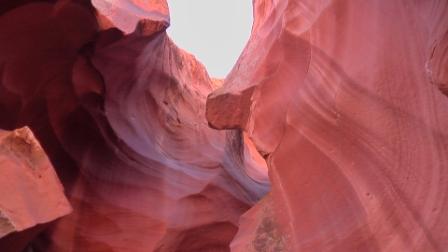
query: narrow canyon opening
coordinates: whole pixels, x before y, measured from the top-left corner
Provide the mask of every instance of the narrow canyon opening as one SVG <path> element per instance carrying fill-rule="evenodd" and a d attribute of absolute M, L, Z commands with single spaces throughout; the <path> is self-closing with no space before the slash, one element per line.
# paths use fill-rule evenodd
<path fill-rule="evenodd" d="M 204 64 L 210 76 L 216 78 L 225 78 L 227 74 L 231 71 L 247 42 L 250 36 L 253 21 L 252 0 L 193 0 L 189 1 L 175 0 L 168 1 L 170 12 L 171 26 L 166 30 L 171 39 L 181 48 L 194 55 L 200 62 Z"/>

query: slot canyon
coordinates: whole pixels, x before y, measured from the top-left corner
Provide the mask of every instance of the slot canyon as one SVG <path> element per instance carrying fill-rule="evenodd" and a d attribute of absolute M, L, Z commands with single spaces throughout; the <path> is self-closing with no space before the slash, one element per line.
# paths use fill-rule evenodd
<path fill-rule="evenodd" d="M 216 79 L 197 58 L 176 44 L 167 31 L 170 25 L 169 3 L 164 0 L 0 0 L 0 252 L 367 252 L 417 252 L 448 251 L 448 131 L 448 56 L 448 0 L 252 0 L 253 22 L 248 40 L 226 78 Z"/>

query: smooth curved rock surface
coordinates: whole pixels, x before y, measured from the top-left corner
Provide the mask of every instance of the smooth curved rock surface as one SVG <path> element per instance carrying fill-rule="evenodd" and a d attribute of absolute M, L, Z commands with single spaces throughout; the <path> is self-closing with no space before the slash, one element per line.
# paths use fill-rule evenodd
<path fill-rule="evenodd" d="M 448 5 L 446 1 L 299 1 L 255 0 L 255 22 L 252 36 L 239 61 L 220 89 L 209 96 L 207 103 L 207 117 L 213 128 L 241 128 L 252 139 L 260 153 L 266 157 L 273 189 L 270 194 L 242 217 L 239 232 L 231 244 L 232 251 L 442 251 L 448 247 L 447 215 L 448 139 L 445 129 L 448 125 L 448 100 L 438 88 L 446 92 Z"/>
<path fill-rule="evenodd" d="M 255 0 L 253 33 L 237 64 L 226 80 L 211 80 L 203 67 L 193 56 L 176 47 L 164 31 L 170 22 L 166 1 L 54 0 L 8 2 L 0 1 L 0 128 L 10 130 L 28 126 L 39 141 L 57 173 L 73 212 L 57 221 L 49 223 L 70 211 L 68 201 L 49 210 L 54 202 L 64 201 L 61 189 L 48 167 L 49 183 L 40 184 L 30 174 L 27 151 L 20 149 L 21 159 L 0 150 L 0 155 L 18 166 L 0 166 L 12 175 L 1 177 L 0 196 L 12 190 L 7 185 L 36 184 L 44 189 L 0 197 L 0 211 L 8 203 L 17 203 L 10 196 L 24 195 L 14 220 L 22 225 L 13 230 L 10 225 L 0 225 L 3 236 L 17 229 L 19 237 L 4 236 L 0 245 L 11 242 L 14 251 L 19 251 L 36 235 L 30 246 L 38 252 L 83 251 L 133 252 L 210 251 L 443 251 L 448 245 L 447 216 L 448 137 L 444 130 L 448 127 L 447 66 L 448 3 L 443 0 L 416 1 Z M 35 204 L 42 191 L 52 196 Z"/>
<path fill-rule="evenodd" d="M 63 184 L 74 212 L 52 225 L 33 242 L 32 247 L 38 251 L 209 251 L 228 251 L 230 242 L 237 231 L 239 217 L 270 190 L 263 163 L 256 162 L 252 156 L 258 154 L 249 149 L 240 130 L 220 131 L 209 128 L 205 116 L 205 102 L 214 85 L 201 64 L 191 55 L 177 48 L 166 35 L 163 26 L 154 25 L 158 20 L 147 19 L 139 21 L 135 31 L 127 35 L 114 28 L 105 30 L 92 6 L 83 2 L 60 1 L 56 4 L 42 3 L 26 4 L 11 10 L 0 18 L 0 55 L 1 77 L 0 107 L 7 116 L 0 117 L 0 126 L 4 128 L 16 128 L 22 125 L 29 125 L 50 157 Z M 22 19 L 34 21 L 17 26 L 10 26 Z"/>

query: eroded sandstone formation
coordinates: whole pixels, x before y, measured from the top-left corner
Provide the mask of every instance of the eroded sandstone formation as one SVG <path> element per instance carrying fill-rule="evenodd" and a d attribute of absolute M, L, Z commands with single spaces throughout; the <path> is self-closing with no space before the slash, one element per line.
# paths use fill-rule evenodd
<path fill-rule="evenodd" d="M 125 35 L 116 28 L 108 29 L 103 20 L 115 21 L 115 16 L 99 15 L 87 1 L 59 1 L 55 3 L 43 2 L 28 4 L 12 9 L 0 17 L 2 78 L 1 107 L 5 115 L 0 119 L 2 127 L 11 129 L 28 124 L 50 157 L 66 190 L 73 212 L 48 228 L 31 245 L 36 251 L 226 251 L 238 228 L 239 217 L 264 195 L 269 188 L 265 164 L 251 157 L 259 154 L 251 149 L 239 130 L 219 131 L 210 128 L 205 118 L 205 100 L 215 85 L 199 62 L 191 55 L 177 48 L 165 34 L 167 23 L 151 19 L 140 21 L 134 32 Z M 23 19 L 31 20 L 18 26 L 10 26 Z"/>
<path fill-rule="evenodd" d="M 446 92 L 447 74 L 448 3 L 444 1 L 259 1 L 254 1 L 255 21 L 252 36 L 238 63 L 226 80 L 223 87 L 210 95 L 207 105 L 207 117 L 213 127 L 222 129 L 231 128 L 242 128 L 266 159 L 272 184 L 272 192 L 242 217 L 239 232 L 231 245 L 233 251 L 445 251 L 448 247 L 447 211 L 448 207 L 447 183 L 448 173 L 448 137 L 445 131 L 448 125 L 448 99 L 442 92 Z"/>
<path fill-rule="evenodd" d="M 448 140 L 444 130 L 448 125 L 447 71 L 448 53 L 448 3 L 443 0 L 413 1 L 273 0 L 254 0 L 254 24 L 251 38 L 233 70 L 224 81 L 210 78 L 205 69 L 194 57 L 176 46 L 164 32 L 169 24 L 169 10 L 165 0 L 43 0 L 0 1 L 0 128 L 10 130 L 28 126 L 42 146 L 37 157 L 46 173 L 44 183 L 32 176 L 36 156 L 29 151 L 34 140 L 17 152 L 0 152 L 11 165 L 0 164 L 0 180 L 8 182 L 0 185 L 0 212 L 8 205 L 16 208 L 17 219 L 27 220 L 13 229 L 0 221 L 0 235 L 14 231 L 17 236 L 0 239 L 0 246 L 16 252 L 29 245 L 34 251 L 53 252 L 68 251 L 159 252 L 182 251 L 442 251 L 448 247 L 447 212 Z M 65 198 L 49 163 L 40 161 L 45 150 L 64 188 Z M 51 195 L 42 199 L 42 193 Z"/>

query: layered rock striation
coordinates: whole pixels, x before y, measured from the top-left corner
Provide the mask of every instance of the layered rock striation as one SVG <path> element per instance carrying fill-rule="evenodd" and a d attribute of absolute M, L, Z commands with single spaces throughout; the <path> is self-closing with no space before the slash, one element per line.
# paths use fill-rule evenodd
<path fill-rule="evenodd" d="M 446 92 L 448 6 L 446 1 L 254 1 L 255 21 L 251 39 L 235 67 L 221 88 L 210 94 L 207 103 L 207 119 L 214 128 L 223 129 L 236 128 L 243 129 L 266 159 L 272 184 L 272 192 L 242 217 L 239 232 L 231 245 L 232 251 L 444 251 L 447 246 L 447 219 L 445 213 L 448 208 L 447 183 L 448 138 L 444 131 L 448 123 L 448 102 Z"/>
<path fill-rule="evenodd" d="M 269 190 L 264 164 L 253 161 L 252 155 L 259 155 L 248 148 L 241 131 L 217 131 L 209 128 L 205 116 L 205 99 L 213 88 L 213 83 L 200 63 L 192 56 L 176 47 L 165 34 L 167 24 L 151 19 L 141 20 L 133 33 L 126 35 L 114 28 L 108 29 L 96 21 L 107 17 L 98 15 L 88 2 L 60 1 L 55 4 L 43 2 L 24 5 L 10 10 L 0 18 L 2 53 L 2 108 L 6 115 L 1 118 L 2 127 L 9 128 L 29 125 L 50 157 L 64 186 L 73 211 L 41 234 L 32 245 L 36 251 L 226 251 L 238 228 L 238 218 Z M 33 22 L 10 27 L 17 21 L 25 18 Z"/>
<path fill-rule="evenodd" d="M 27 246 L 35 251 L 56 252 L 111 251 L 115 252 L 226 251 L 441 251 L 448 246 L 447 217 L 448 138 L 444 131 L 448 124 L 447 75 L 448 49 L 448 3 L 442 0 L 420 1 L 254 0 L 254 23 L 251 38 L 231 73 L 224 81 L 210 78 L 203 65 L 172 42 L 165 31 L 169 24 L 168 4 L 164 1 L 102 0 L 17 1 L 13 3 L 0 0 L 0 128 L 11 131 L 26 126 L 31 129 L 0 134 L 0 237 L 0 248 L 4 244 L 11 251 L 20 251 Z M 42 147 L 35 147 L 34 135 Z"/>

